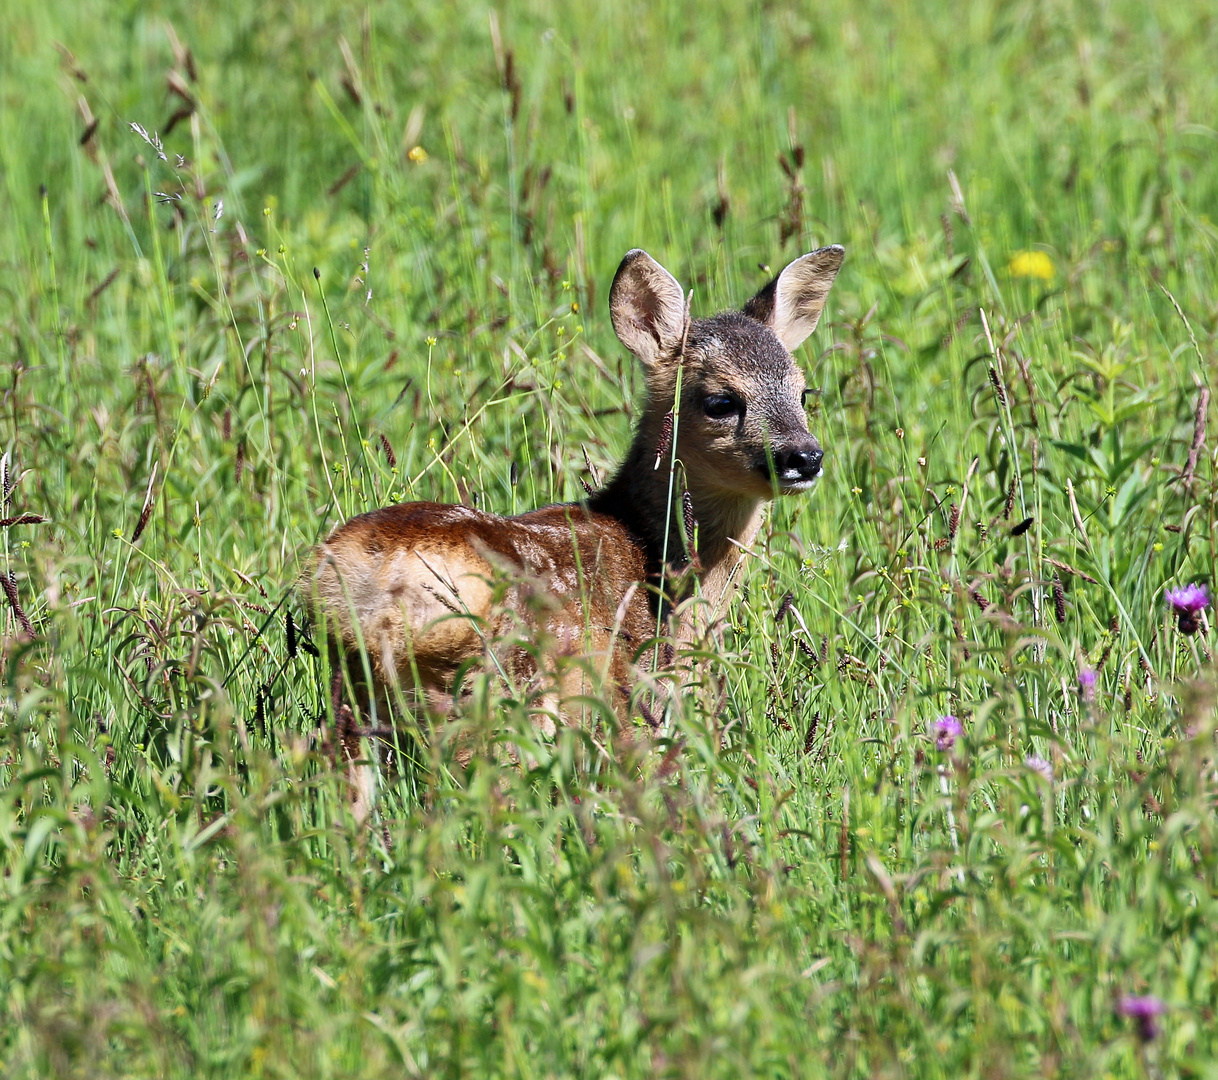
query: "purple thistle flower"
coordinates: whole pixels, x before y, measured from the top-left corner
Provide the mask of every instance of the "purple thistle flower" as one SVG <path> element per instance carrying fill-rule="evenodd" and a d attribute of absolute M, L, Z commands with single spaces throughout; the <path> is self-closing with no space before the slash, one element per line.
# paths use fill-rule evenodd
<path fill-rule="evenodd" d="M 1187 611 L 1195 613 L 1210 606 L 1211 600 L 1208 588 L 1204 583 L 1195 583 L 1183 587 L 1167 590 L 1166 595 L 1169 604 L 1177 611 Z"/>
<path fill-rule="evenodd" d="M 963 723 L 953 715 L 949 714 L 936 719 L 932 729 L 935 739 L 936 749 L 942 752 L 951 750 L 956 740 L 964 734 Z"/>
<path fill-rule="evenodd" d="M 1121 1016 L 1135 1021 L 1138 1036 L 1141 1041 L 1148 1042 L 1154 1039 L 1159 1033 L 1158 1018 L 1167 1011 L 1167 1006 L 1161 999 L 1151 996 L 1124 995 L 1117 1002 L 1117 1012 Z"/>
<path fill-rule="evenodd" d="M 1208 587 L 1203 583 L 1195 583 L 1167 590 L 1165 595 L 1169 605 L 1176 614 L 1181 633 L 1188 635 L 1196 633 L 1200 626 L 1198 615 L 1212 604 Z"/>
<path fill-rule="evenodd" d="M 1052 783 L 1054 777 L 1053 768 L 1050 762 L 1043 758 L 1037 755 L 1029 755 L 1025 757 L 1024 763 L 1026 767 L 1040 776 L 1047 782 Z"/>
<path fill-rule="evenodd" d="M 1094 700 L 1096 684 L 1098 680 L 1098 673 L 1093 669 L 1089 667 L 1084 667 L 1079 670 L 1078 677 L 1079 686 L 1084 700 L 1089 702 Z"/>

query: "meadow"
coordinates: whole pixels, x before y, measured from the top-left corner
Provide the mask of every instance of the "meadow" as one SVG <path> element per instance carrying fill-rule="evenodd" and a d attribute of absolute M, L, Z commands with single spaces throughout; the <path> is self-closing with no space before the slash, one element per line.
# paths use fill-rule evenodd
<path fill-rule="evenodd" d="M 470 4 L 8 0 L 0 5 L 0 571 L 5 591 L 0 726 L 0 1063 L 5 1077 L 1218 1077 L 1218 850 L 1212 609 L 1177 613 L 1167 592 L 1215 582 L 1215 439 L 1208 392 L 1218 330 L 1218 16 L 1209 2 L 986 0 L 954 5 L 863 2 Z M 493 751 L 463 771 L 439 734 L 383 781 L 373 827 L 354 825 L 332 751 L 336 705 L 327 658 L 294 589 L 313 545 L 344 518 L 398 500 L 462 501 L 504 514 L 572 498 L 603 481 L 627 446 L 641 380 L 608 321 L 607 288 L 625 250 L 643 246 L 692 291 L 695 316 L 741 304 L 795 255 L 830 242 L 848 249 L 821 326 L 800 352 L 827 471 L 816 491 L 773 505 L 717 654 L 632 761 L 598 755 L 586 729 L 535 739 L 524 701 L 484 674 L 461 722 L 530 746 L 527 766 L 507 768 Z"/>

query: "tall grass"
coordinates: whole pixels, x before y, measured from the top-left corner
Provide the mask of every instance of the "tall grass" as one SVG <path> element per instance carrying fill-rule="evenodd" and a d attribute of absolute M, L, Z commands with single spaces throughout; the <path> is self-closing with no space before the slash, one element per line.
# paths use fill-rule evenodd
<path fill-rule="evenodd" d="M 1206 5 L 1000 3 L 699 5 L 444 5 L 114 5 L 85 0 L 3 12 L 0 39 L 2 506 L 0 536 L 7 580 L 0 763 L 0 1053 L 8 1076 L 829 1076 L 1214 1075 L 1217 994 L 1213 635 L 1180 633 L 1164 588 L 1215 580 L 1213 440 L 1202 403 L 1216 348 L 1215 18 Z M 501 513 L 577 497 L 609 472 L 627 444 L 638 381 L 607 320 L 606 287 L 622 253 L 643 245 L 694 291 L 694 315 L 741 303 L 792 256 L 829 241 L 849 250 L 822 327 L 803 350 L 828 476 L 812 497 L 775 504 L 732 613 L 724 648 L 653 749 L 624 767 L 599 760 L 587 729 L 535 740 L 522 704 L 485 677 L 466 720 L 531 746 L 527 766 L 456 768 L 441 737 L 383 782 L 376 829 L 353 827 L 335 757 L 329 671 L 285 629 L 303 616 L 294 588 L 311 545 L 345 517 L 399 499 L 465 501 Z M 1163 1002 L 1156 1035 L 1127 1014 L 1129 995 Z M 950 713 L 965 730 L 951 747 L 937 745 L 935 722 Z"/>

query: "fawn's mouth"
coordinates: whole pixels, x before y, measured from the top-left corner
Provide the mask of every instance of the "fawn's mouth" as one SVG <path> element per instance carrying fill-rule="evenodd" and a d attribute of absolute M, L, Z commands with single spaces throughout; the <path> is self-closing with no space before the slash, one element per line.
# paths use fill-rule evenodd
<path fill-rule="evenodd" d="M 809 490 L 823 475 L 823 452 L 818 448 L 813 450 L 801 450 L 775 455 L 774 459 L 760 462 L 758 468 L 768 484 L 775 486 L 780 493 L 793 493 Z"/>
<path fill-rule="evenodd" d="M 778 495 L 795 494 L 808 491 L 815 487 L 823 475 L 823 469 L 819 469 L 814 475 L 786 476 L 772 472 L 768 469 L 763 469 L 758 472 L 771 497 Z"/>
<path fill-rule="evenodd" d="M 814 487 L 823 474 L 823 468 L 819 468 L 813 476 L 802 476 L 795 478 L 778 477 L 778 484 L 781 493 L 795 493 L 809 490 Z"/>

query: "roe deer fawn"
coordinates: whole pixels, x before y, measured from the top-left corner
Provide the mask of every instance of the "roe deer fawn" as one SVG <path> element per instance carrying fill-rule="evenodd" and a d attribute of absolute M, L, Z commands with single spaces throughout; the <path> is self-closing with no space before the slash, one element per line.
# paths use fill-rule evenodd
<path fill-rule="evenodd" d="M 790 355 L 815 328 L 844 255 L 844 248 L 830 245 L 793 261 L 738 312 L 689 321 L 684 293 L 673 276 L 641 249 L 625 255 L 610 290 L 610 311 L 616 334 L 645 370 L 646 401 L 630 450 L 612 482 L 585 500 L 503 517 L 462 506 L 420 502 L 387 507 L 354 518 L 334 531 L 318 550 L 312 585 L 314 611 L 325 616 L 333 643 L 351 655 L 365 648 L 378 694 L 395 685 L 419 691 L 436 705 L 445 700 L 459 666 L 489 649 L 526 605 L 514 586 L 495 604 L 496 574 L 541 586 L 552 602 L 532 618 L 551 652 L 597 657 L 624 720 L 637 653 L 656 636 L 657 620 L 688 596 L 698 578 L 706 606 L 696 620 L 682 607 L 675 632 L 685 642 L 712 623 L 730 588 L 736 566 L 760 527 L 762 504 L 778 494 L 808 490 L 822 473 L 823 450 L 808 429 L 803 403 L 806 380 Z M 518 655 L 495 658 L 503 670 L 528 677 L 531 659 Z M 677 410 L 675 456 L 683 468 L 684 485 L 670 479 L 674 406 Z M 560 684 L 551 712 L 561 711 L 560 699 L 580 688 Z M 695 537 L 682 534 L 687 504 L 693 511 Z"/>

